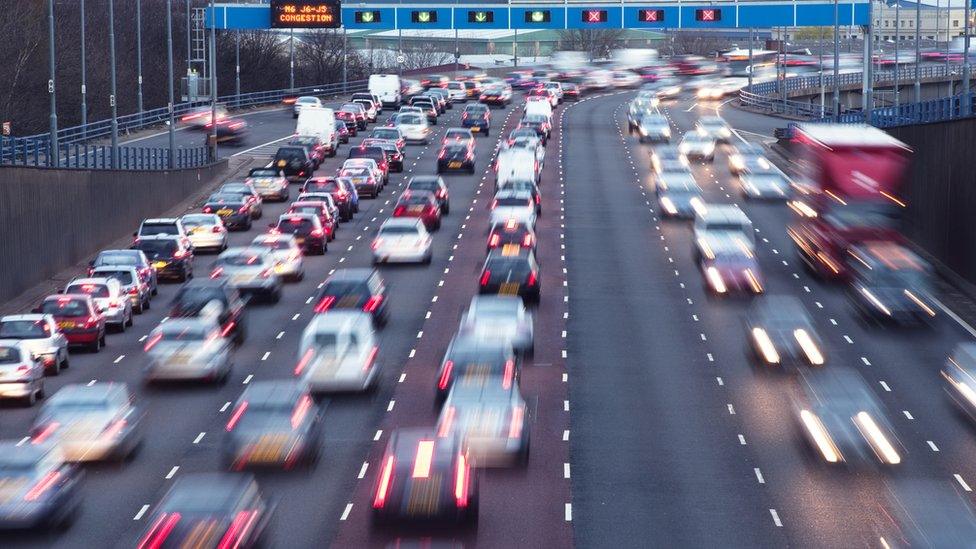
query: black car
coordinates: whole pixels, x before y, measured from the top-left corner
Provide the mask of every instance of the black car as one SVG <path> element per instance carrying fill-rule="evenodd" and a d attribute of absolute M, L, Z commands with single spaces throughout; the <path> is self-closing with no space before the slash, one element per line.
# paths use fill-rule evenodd
<path fill-rule="evenodd" d="M 503 249 L 490 252 L 482 270 L 479 282 L 479 294 L 518 295 L 528 302 L 538 303 L 541 298 L 539 269 L 532 251 L 520 249 L 516 250 L 507 250 Z"/>
<path fill-rule="evenodd" d="M 173 279 L 183 283 L 192 276 L 193 272 L 192 262 L 194 257 L 192 248 L 186 245 L 179 237 L 172 235 L 153 235 L 138 238 L 130 247 L 143 251 L 156 270 L 158 279 L 166 278 Z"/>
<path fill-rule="evenodd" d="M 242 119 L 225 119 L 217 121 L 216 135 L 217 143 L 221 144 L 242 145 L 249 132 L 248 125 L 246 121 Z M 207 138 L 209 138 L 212 127 L 212 123 L 206 123 Z"/>
<path fill-rule="evenodd" d="M 345 144 L 349 143 L 350 132 L 348 127 L 346 123 L 342 120 L 337 118 L 335 122 L 335 129 L 338 134 L 340 143 Z"/>
<path fill-rule="evenodd" d="M 450 208 L 450 200 L 448 188 L 446 184 L 442 178 L 438 176 L 426 176 L 422 175 L 412 177 L 407 185 L 406 191 L 423 191 L 432 193 L 438 201 L 442 215 L 448 215 Z"/>
<path fill-rule="evenodd" d="M 272 163 L 272 168 L 282 171 L 289 181 L 302 181 L 313 174 L 315 168 L 313 159 L 308 155 L 307 150 L 303 147 L 288 146 L 284 147 L 280 147 L 276 153 Z"/>
<path fill-rule="evenodd" d="M 235 194 L 243 197 L 248 207 L 252 219 L 260 219 L 263 215 L 263 200 L 257 191 L 249 182 L 229 182 L 220 186 L 214 194 Z"/>
<path fill-rule="evenodd" d="M 287 143 L 288 146 L 301 147 L 305 148 L 307 153 L 313 161 L 316 169 L 319 167 L 326 157 L 326 150 L 324 145 L 318 137 L 312 136 L 293 136 Z M 334 150 L 329 156 L 334 156 Z"/>
<path fill-rule="evenodd" d="M 489 106 L 482 104 L 471 104 L 466 106 L 462 114 L 462 127 L 469 128 L 473 132 L 482 134 L 486 136 L 490 134 L 490 122 L 491 116 Z"/>
<path fill-rule="evenodd" d="M 438 111 L 432 98 L 424 96 L 415 96 L 410 100 L 410 105 L 422 109 L 427 118 L 428 122 L 432 125 L 438 125 Z"/>
<path fill-rule="evenodd" d="M 36 443 L 26 444 L 15 441 L 2 441 L 0 445 L 0 485 L 4 490 L 3 503 L 0 503 L 0 529 L 59 528 L 69 526 L 81 504 L 80 484 L 84 473 L 76 466 L 66 462 L 58 447 L 49 443 Z"/>
<path fill-rule="evenodd" d="M 342 221 L 347 221 L 351 219 L 355 210 L 353 206 L 352 195 L 355 191 L 352 187 L 352 183 L 347 178 L 327 177 L 315 177 L 309 179 L 302 187 L 302 193 L 311 192 L 326 192 L 331 195 L 339 211 L 339 214 Z"/>
<path fill-rule="evenodd" d="M 449 143 L 444 144 L 437 157 L 437 173 L 454 170 L 465 171 L 471 174 L 475 174 L 475 162 L 473 150 L 463 143 Z"/>
<path fill-rule="evenodd" d="M 485 380 L 498 380 L 504 389 L 509 389 L 513 385 L 518 383 L 519 365 L 512 346 L 508 341 L 501 339 L 490 340 L 473 337 L 455 336 L 450 343 L 442 360 L 436 380 L 435 400 L 438 405 L 442 404 L 455 384 L 480 383 Z"/>
<path fill-rule="evenodd" d="M 169 316 L 173 318 L 190 318 L 200 316 L 206 307 L 213 303 L 220 309 L 217 313 L 217 321 L 221 327 L 224 335 L 232 338 L 235 343 L 239 345 L 244 341 L 246 333 L 245 303 L 237 289 L 229 284 L 227 280 L 194 280 L 180 288 L 172 302 Z"/>
<path fill-rule="evenodd" d="M 227 193 L 219 193 L 210 196 L 204 204 L 202 210 L 203 213 L 210 213 L 217 214 L 222 220 L 225 227 L 229 230 L 238 230 L 245 231 L 250 230 L 252 223 L 252 215 L 245 199 L 242 195 Z"/>
<path fill-rule="evenodd" d="M 298 244 L 306 254 L 324 255 L 328 248 L 328 235 L 321 223 L 319 217 L 313 214 L 299 213 L 289 213 L 280 216 L 278 222 L 270 225 L 272 233 L 287 234 L 294 234 Z"/>
<path fill-rule="evenodd" d="M 390 172 L 402 173 L 404 169 L 404 160 L 402 151 L 398 148 L 394 142 L 390 141 L 391 142 L 379 142 L 374 144 L 385 152 L 388 165 Z"/>
<path fill-rule="evenodd" d="M 537 115 L 527 115 L 523 117 L 519 124 L 518 128 L 527 128 L 533 130 L 542 141 L 544 146 L 547 142 L 551 131 L 550 123 L 547 117 L 538 113 Z"/>
<path fill-rule="evenodd" d="M 359 122 L 356 116 L 356 113 L 350 110 L 340 110 L 335 111 L 335 115 L 336 119 L 344 124 L 348 134 L 352 136 L 357 136 L 359 129 Z M 348 142 L 348 135 L 347 137 L 346 142 Z"/>
<path fill-rule="evenodd" d="M 384 281 L 378 271 L 369 269 L 337 269 L 325 282 L 323 286 L 319 291 L 314 309 L 315 313 L 324 313 L 330 310 L 339 309 L 361 310 L 372 315 L 373 321 L 376 326 L 381 326 L 385 324 L 389 316 L 388 305 L 388 297 Z"/>
<path fill-rule="evenodd" d="M 934 269 L 922 258 L 906 247 L 897 244 L 877 242 L 853 246 L 848 251 L 848 262 L 851 278 L 847 291 L 852 306 L 862 319 L 875 321 L 879 324 L 922 325 L 932 321 L 937 315 L 938 307 L 935 302 Z"/>

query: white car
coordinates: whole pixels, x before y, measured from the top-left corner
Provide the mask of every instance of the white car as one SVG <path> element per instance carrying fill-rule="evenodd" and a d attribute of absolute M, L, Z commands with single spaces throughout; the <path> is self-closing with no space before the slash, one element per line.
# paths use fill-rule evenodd
<path fill-rule="evenodd" d="M 716 141 L 724 143 L 728 142 L 732 135 L 731 129 L 722 118 L 715 116 L 707 116 L 699 118 L 696 130 L 700 135 L 711 138 Z"/>
<path fill-rule="evenodd" d="M 417 218 L 403 217 L 387 219 L 381 226 L 371 245 L 374 264 L 390 262 L 417 262 L 429 264 L 432 256 L 432 238 L 424 225 L 423 221 Z"/>
<path fill-rule="evenodd" d="M 293 118 L 297 119 L 302 108 L 307 107 L 315 107 L 319 108 L 323 107 L 321 100 L 319 98 L 311 96 L 301 96 L 295 100 L 293 108 Z"/>
<path fill-rule="evenodd" d="M 517 296 L 489 295 L 475 295 L 460 322 L 458 333 L 464 336 L 470 336 L 480 340 L 503 339 L 510 342 L 514 350 L 520 352 L 523 356 L 530 357 L 534 356 L 534 325 L 533 316 L 525 307 L 522 299 Z"/>
<path fill-rule="evenodd" d="M 251 185 L 263 200 L 268 200 L 287 201 L 289 198 L 289 182 L 282 172 L 274 169 L 252 169 L 244 182 Z"/>
<path fill-rule="evenodd" d="M 44 368 L 41 362 L 35 357 L 30 349 L 21 340 L 0 339 L 0 377 L 3 381 L 0 385 L 0 399 L 17 399 L 30 407 L 44 396 Z"/>
<path fill-rule="evenodd" d="M 268 233 L 255 237 L 251 243 L 251 248 L 264 248 L 269 250 L 275 261 L 274 270 L 280 276 L 292 281 L 301 281 L 304 277 L 303 253 L 294 235 L 285 233 L 275 234 Z"/>
<path fill-rule="evenodd" d="M 379 368 L 377 363 L 378 343 L 375 339 L 371 314 L 360 311 L 337 310 L 315 315 L 303 332 L 294 374 L 306 384 L 311 392 L 364 391 L 371 389 L 377 380 Z"/>
<path fill-rule="evenodd" d="M 123 292 L 120 282 L 113 278 L 78 278 L 71 281 L 66 287 L 64 293 L 69 294 L 90 295 L 100 311 L 105 316 L 106 324 L 113 324 L 119 332 L 124 332 L 127 327 L 132 326 L 133 316 L 133 311 L 130 300 Z"/>
<path fill-rule="evenodd" d="M 621 88 L 630 88 L 638 86 L 640 84 L 641 80 L 640 76 L 631 71 L 623 70 L 618 70 L 612 72 L 612 79 L 614 87 Z"/>
<path fill-rule="evenodd" d="M 220 306 L 207 304 L 199 317 L 185 318 L 172 318 L 161 324 L 150 333 L 144 348 L 148 358 L 145 374 L 147 381 L 168 381 L 201 380 L 218 382 L 226 380 L 232 369 L 230 354 L 232 343 L 231 339 L 223 335 L 217 320 L 217 310 Z"/>
<path fill-rule="evenodd" d="M 188 233 L 189 240 L 195 252 L 201 252 L 205 250 L 214 250 L 219 252 L 225 250 L 228 245 L 228 232 L 221 217 L 217 214 L 197 213 L 183 215 L 181 220 Z"/>
<path fill-rule="evenodd" d="M 491 211 L 489 221 L 489 225 L 503 224 L 510 220 L 521 222 L 534 229 L 537 216 L 535 203 L 530 192 L 526 191 L 502 190 L 496 194 L 491 206 Z"/>
<path fill-rule="evenodd" d="M 385 184 L 388 182 L 379 166 L 373 158 L 352 158 L 346 160 L 338 171 L 336 176 L 343 177 L 355 177 L 361 174 L 351 172 L 359 169 L 367 168 L 375 180 Z"/>
<path fill-rule="evenodd" d="M 49 440 L 57 444 L 63 452 L 66 460 L 76 462 L 110 460 L 123 461 L 141 444 L 141 421 L 144 413 L 133 404 L 133 396 L 126 383 L 109 382 L 66 384 L 44 404 L 31 429 L 31 443 L 40 445 Z"/>
<path fill-rule="evenodd" d="M 426 117 L 420 114 L 414 113 L 399 114 L 396 118 L 396 126 L 403 133 L 404 137 L 407 142 L 429 144 L 430 129 Z"/>
<path fill-rule="evenodd" d="M 447 86 L 448 98 L 453 102 L 466 102 L 468 98 L 467 92 L 463 82 L 457 81 L 448 81 Z"/>
<path fill-rule="evenodd" d="M 548 81 L 543 84 L 544 88 L 553 92 L 557 99 L 557 103 L 562 103 L 564 98 L 564 92 L 562 87 L 559 82 L 552 81 Z"/>
<path fill-rule="evenodd" d="M 151 293 L 150 286 L 140 279 L 138 269 L 132 266 L 114 265 L 103 265 L 90 270 L 90 277 L 115 279 L 120 283 L 122 292 L 129 300 L 135 314 L 141 314 L 150 307 Z"/>
<path fill-rule="evenodd" d="M 20 314 L 0 317 L 0 339 L 21 341 L 34 357 L 41 362 L 47 371 L 53 375 L 58 375 L 60 370 L 69 366 L 68 347 L 67 338 L 61 333 L 53 316 L 45 314 Z"/>
<path fill-rule="evenodd" d="M 546 150 L 541 140 L 538 136 L 519 135 L 518 137 L 502 142 L 502 150 L 518 149 L 531 150 L 535 155 L 536 160 L 540 173 L 544 166 Z"/>
<path fill-rule="evenodd" d="M 277 303 L 280 299 L 282 291 L 282 285 L 281 276 L 275 271 L 276 261 L 270 251 L 265 248 L 250 248 L 236 247 L 231 248 L 220 254 L 214 264 L 209 278 L 216 280 L 220 279 L 227 280 L 230 286 L 245 294 L 261 294 L 272 303 Z"/>
<path fill-rule="evenodd" d="M 713 161 L 716 147 L 716 140 L 708 135 L 704 135 L 696 131 L 688 131 L 684 136 L 679 145 L 679 152 L 687 159 L 701 159 L 709 162 Z"/>

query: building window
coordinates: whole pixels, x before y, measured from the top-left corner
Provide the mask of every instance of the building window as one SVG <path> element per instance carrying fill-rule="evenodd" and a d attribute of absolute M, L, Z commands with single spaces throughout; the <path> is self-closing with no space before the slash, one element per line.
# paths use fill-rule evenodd
<path fill-rule="evenodd" d="M 889 27 L 889 22 L 890 21 L 886 20 L 884 22 L 884 27 Z"/>
<path fill-rule="evenodd" d="M 954 20 L 952 21 L 952 25 L 954 28 L 958 28 L 959 26 L 959 22 L 958 20 Z"/>

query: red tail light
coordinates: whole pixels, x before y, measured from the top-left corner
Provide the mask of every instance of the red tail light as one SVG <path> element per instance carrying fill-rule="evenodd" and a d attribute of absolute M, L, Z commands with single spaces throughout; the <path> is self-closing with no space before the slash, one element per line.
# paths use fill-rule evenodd
<path fill-rule="evenodd" d="M 216 279 L 223 275 L 223 269 L 222 267 L 218 267 L 211 272 L 210 277 L 212 279 Z"/>
<path fill-rule="evenodd" d="M 111 440 L 115 438 L 122 430 L 126 428 L 127 422 L 124 418 L 116 421 L 111 424 L 105 429 L 101 435 L 103 439 L 107 440 Z"/>
<path fill-rule="evenodd" d="M 498 205 L 498 200 L 493 200 L 490 207 L 491 209 L 495 209 Z"/>
<path fill-rule="evenodd" d="M 293 430 L 298 428 L 302 423 L 307 414 L 311 408 L 313 403 L 312 399 L 307 395 L 302 396 L 291 417 L 291 425 Z"/>
<path fill-rule="evenodd" d="M 181 250 L 174 253 L 173 256 L 174 259 L 182 259 L 188 256 L 188 252 Z"/>
<path fill-rule="evenodd" d="M 436 192 L 436 196 L 439 200 L 440 199 L 446 198 L 448 192 L 444 189 L 438 189 Z"/>
<path fill-rule="evenodd" d="M 527 248 L 532 246 L 532 238 L 531 234 L 527 234 L 523 237 L 523 241 L 522 243 L 523 247 L 527 247 Z"/>
<path fill-rule="evenodd" d="M 31 444 L 41 444 L 47 440 L 60 426 L 60 422 L 52 422 L 47 425 L 35 435 L 32 436 Z"/>
<path fill-rule="evenodd" d="M 245 205 L 240 208 L 239 207 L 238 213 L 243 214 L 247 213 L 248 211 L 248 206 Z"/>
<path fill-rule="evenodd" d="M 163 546 L 166 540 L 181 519 L 180 513 L 162 513 L 143 538 L 139 543 L 139 549 L 158 549 Z"/>
<path fill-rule="evenodd" d="M 326 311 L 330 309 L 334 304 L 336 300 L 336 296 L 328 295 L 322 298 L 316 305 L 313 309 L 315 313 L 321 313 Z"/>
<path fill-rule="evenodd" d="M 377 238 L 372 242 L 371 247 L 373 250 L 377 250 L 382 244 L 382 238 Z"/>
<path fill-rule="evenodd" d="M 516 439 L 521 437 L 524 417 L 524 407 L 519 406 L 513 409 L 510 424 L 509 435 L 508 433 L 509 438 Z"/>
<path fill-rule="evenodd" d="M 252 528 L 258 517 L 258 510 L 246 510 L 238 512 L 219 543 L 216 549 L 236 549 L 240 547 L 244 538 Z"/>
<path fill-rule="evenodd" d="M 213 213 L 213 209 L 211 207 L 207 206 L 205 206 L 202 211 L 204 212 L 202 213 Z"/>
<path fill-rule="evenodd" d="M 462 114 L 462 119 L 464 119 L 468 118 L 468 113 L 466 112 Z"/>
<path fill-rule="evenodd" d="M 382 303 L 383 299 L 383 295 L 374 295 L 369 298 L 366 302 L 363 307 L 363 311 L 368 313 L 372 313 L 376 311 Z"/>
<path fill-rule="evenodd" d="M 540 204 L 541 202 L 541 195 L 536 194 L 535 199 L 536 204 Z"/>
<path fill-rule="evenodd" d="M 401 216 L 405 211 L 405 207 L 403 206 L 397 206 L 394 211 L 393 214 L 395 216 Z"/>
<path fill-rule="evenodd" d="M 162 337 L 162 333 L 157 333 L 152 335 L 146 343 L 144 347 L 144 351 L 148 352 L 157 344 L 161 341 Z"/>
<path fill-rule="evenodd" d="M 296 366 L 294 370 L 294 373 L 296 376 L 301 374 L 307 366 L 314 356 L 315 353 L 313 349 L 310 348 L 305 352 Z"/>
<path fill-rule="evenodd" d="M 227 432 L 231 432 L 236 426 L 239 422 L 248 407 L 248 401 L 243 401 L 233 412 L 231 417 L 227 423 L 225 428 Z"/>
<path fill-rule="evenodd" d="M 473 153 L 469 150 L 466 155 L 466 159 L 468 160 L 472 160 L 473 158 Z"/>
<path fill-rule="evenodd" d="M 92 317 L 88 317 L 85 321 L 84 328 L 90 328 L 94 327 L 98 324 L 99 318 L 95 316 L 90 316 Z"/>
<path fill-rule="evenodd" d="M 438 388 L 441 390 L 446 390 L 448 386 L 451 376 L 454 364 L 452 360 L 446 360 L 438 383 Z"/>
<path fill-rule="evenodd" d="M 482 286 L 486 286 L 490 280 L 490 276 L 491 274 L 489 270 L 485 270 L 482 275 L 480 281 L 480 285 Z"/>
<path fill-rule="evenodd" d="M 384 462 L 373 503 L 373 507 L 377 509 L 382 509 L 385 505 L 392 483 L 393 470 L 395 463 L 395 456 L 389 455 Z"/>
<path fill-rule="evenodd" d="M 348 193 L 345 191 L 339 191 L 337 194 L 339 200 L 344 200 L 348 197 Z"/>
<path fill-rule="evenodd" d="M 448 152 L 444 149 L 442 149 L 439 154 L 438 157 L 438 159 L 442 159 L 446 156 L 446 152 Z"/>
<path fill-rule="evenodd" d="M 221 226 L 217 225 L 214 225 L 212 229 L 212 233 L 221 233 L 223 230 Z"/>
<path fill-rule="evenodd" d="M 313 237 L 320 237 L 324 236 L 324 231 L 321 229 L 315 229 L 311 231 L 310 235 Z"/>
<path fill-rule="evenodd" d="M 514 378 L 514 360 L 507 360 L 505 364 L 503 379 L 503 389 L 510 389 Z"/>
<path fill-rule="evenodd" d="M 531 271 L 529 274 L 527 282 L 528 287 L 529 286 L 533 286 L 536 284 L 537 280 L 537 275 L 535 271 Z"/>
<path fill-rule="evenodd" d="M 467 465 L 467 461 L 464 454 L 459 454 L 455 479 L 455 493 L 456 503 L 459 508 L 466 508 L 468 504 L 469 480 L 469 476 L 470 472 Z"/>
<path fill-rule="evenodd" d="M 47 474 L 24 495 L 24 499 L 27 501 L 36 501 L 55 485 L 57 484 L 61 477 L 61 471 L 52 471 Z"/>
<path fill-rule="evenodd" d="M 489 240 L 488 246 L 492 248 L 494 248 L 498 246 L 500 242 L 500 235 L 498 234 L 492 234 Z"/>
<path fill-rule="evenodd" d="M 139 291 L 139 288 L 135 287 L 131 288 L 130 288 L 127 293 L 130 295 L 138 295 Z"/>
<path fill-rule="evenodd" d="M 221 332 L 221 337 L 227 337 L 234 328 L 236 326 L 236 322 L 232 321 L 231 321 L 224 326 Z"/>

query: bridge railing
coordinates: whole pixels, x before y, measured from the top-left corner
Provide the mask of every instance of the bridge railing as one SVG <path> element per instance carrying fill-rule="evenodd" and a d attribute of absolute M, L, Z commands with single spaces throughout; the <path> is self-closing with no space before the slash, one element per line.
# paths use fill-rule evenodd
<path fill-rule="evenodd" d="M 38 140 L 32 137 L 18 138 L 1 137 L 0 142 L 0 165 L 11 166 L 97 170 L 163 170 L 170 169 L 170 149 L 163 147 L 147 147 L 119 146 L 117 162 L 113 165 L 111 145 L 89 143 L 59 143 L 57 154 L 53 151 L 49 140 Z M 181 169 L 202 167 L 213 163 L 209 148 L 205 146 L 182 148 L 173 151 L 172 168 Z"/>

